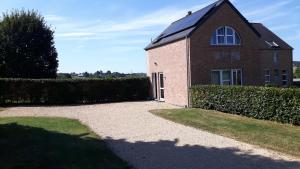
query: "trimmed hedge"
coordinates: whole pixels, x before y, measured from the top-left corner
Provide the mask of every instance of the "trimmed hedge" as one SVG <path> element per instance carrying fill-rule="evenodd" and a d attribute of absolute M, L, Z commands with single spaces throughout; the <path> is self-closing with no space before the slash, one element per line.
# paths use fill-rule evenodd
<path fill-rule="evenodd" d="M 300 89 L 283 88 L 261 87 L 253 87 L 223 86 L 194 86 L 190 88 L 191 101 L 192 107 L 196 108 L 211 109 L 228 113 L 246 116 L 258 119 L 269 120 L 275 121 L 283 123 L 288 123 L 296 125 L 300 125 Z"/>
<path fill-rule="evenodd" d="M 94 103 L 141 100 L 145 100 L 149 98 L 149 83 L 148 78 L 121 78 L 119 79 L 104 79 L 70 80 L 44 79 L 40 80 L 30 79 L 0 79 L 0 105 L 15 104 L 71 104 Z"/>

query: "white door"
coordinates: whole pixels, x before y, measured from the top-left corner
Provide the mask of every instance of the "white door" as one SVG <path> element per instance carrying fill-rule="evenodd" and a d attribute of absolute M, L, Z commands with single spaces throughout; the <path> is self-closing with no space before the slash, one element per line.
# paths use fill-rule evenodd
<path fill-rule="evenodd" d="M 164 85 L 164 78 L 163 73 L 159 73 L 159 97 L 160 95 L 159 100 L 161 101 L 165 101 Z"/>

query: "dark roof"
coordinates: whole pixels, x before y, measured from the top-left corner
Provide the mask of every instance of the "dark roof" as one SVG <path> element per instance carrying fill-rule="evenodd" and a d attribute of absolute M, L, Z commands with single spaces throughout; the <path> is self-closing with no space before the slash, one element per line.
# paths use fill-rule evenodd
<path fill-rule="evenodd" d="M 180 39 L 188 37 L 195 30 L 213 13 L 217 10 L 217 8 L 223 4 L 225 2 L 227 2 L 231 7 L 249 26 L 258 36 L 260 36 L 259 34 L 252 26 L 241 14 L 229 1 L 230 0 L 219 0 L 201 9 L 174 22 L 166 29 L 156 38 L 144 49 L 148 50 L 165 44 L 173 42 Z"/>
<path fill-rule="evenodd" d="M 200 19 L 206 15 L 210 10 L 218 4 L 217 2 L 216 2 L 212 4 L 208 6 L 207 6 L 202 9 L 185 17 L 179 20 L 174 22 L 166 29 L 159 35 L 158 40 L 165 37 L 175 34 L 183 30 L 185 30 L 189 28 L 194 27 Z"/>
<path fill-rule="evenodd" d="M 193 27 L 185 30 L 172 35 L 173 36 L 167 36 L 162 38 L 155 43 L 155 40 L 149 45 L 146 47 L 146 50 L 149 49 L 159 46 L 175 41 L 186 37 L 196 28 Z"/>
<path fill-rule="evenodd" d="M 252 23 L 253 27 L 260 33 L 261 37 L 261 47 L 264 48 L 271 48 L 288 49 L 293 49 L 293 48 L 280 38 L 274 33 L 262 24 L 260 23 Z M 276 46 L 277 44 L 279 46 Z M 275 43 L 276 45 L 274 45 Z"/>

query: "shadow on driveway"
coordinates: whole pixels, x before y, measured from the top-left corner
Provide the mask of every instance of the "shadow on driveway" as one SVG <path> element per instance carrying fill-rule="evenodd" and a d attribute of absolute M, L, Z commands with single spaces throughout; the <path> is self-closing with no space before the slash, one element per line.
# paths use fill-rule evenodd
<path fill-rule="evenodd" d="M 0 168 L 3 169 L 88 169 L 123 169 L 128 167 L 123 161 L 118 158 L 107 149 L 103 141 L 98 139 L 88 137 L 85 133 L 78 135 L 72 135 L 48 131 L 41 128 L 32 127 L 19 125 L 14 123 L 9 124 L 0 125 Z M 106 137 L 105 141 L 116 149 L 116 153 L 128 161 L 138 169 L 300 169 L 300 163 L 281 160 L 274 160 L 263 156 L 244 154 L 240 153 L 239 149 L 229 148 L 223 149 L 219 148 L 196 146 L 176 146 L 178 140 L 169 141 L 147 142 L 138 142 L 132 143 L 125 140 L 118 140 Z"/>
<path fill-rule="evenodd" d="M 239 149 L 231 148 L 221 148 L 194 146 L 184 145 L 186 146 L 176 146 L 178 140 L 171 141 L 145 142 L 139 142 L 131 143 L 124 140 L 115 140 L 111 138 L 108 138 L 104 140 L 110 144 L 111 144 L 119 150 L 126 150 L 130 149 L 130 151 L 124 152 L 116 152 L 122 157 L 131 161 L 133 165 L 140 169 L 300 169 L 300 162 L 295 162 L 280 160 L 273 160 L 273 159 L 257 155 L 242 154 Z"/>

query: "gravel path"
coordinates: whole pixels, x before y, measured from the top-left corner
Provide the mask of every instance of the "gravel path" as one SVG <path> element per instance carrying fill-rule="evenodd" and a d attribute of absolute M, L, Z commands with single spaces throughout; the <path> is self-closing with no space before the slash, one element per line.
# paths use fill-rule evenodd
<path fill-rule="evenodd" d="M 0 112 L 0 116 L 4 117 L 11 116 L 41 116 L 64 117 L 78 119 L 83 123 L 87 125 L 104 139 L 115 153 L 138 169 L 300 169 L 300 159 L 291 157 L 275 152 L 244 143 L 196 129 L 171 122 L 155 116 L 148 112 L 148 110 L 155 109 L 159 109 L 178 108 L 176 107 L 162 103 L 152 102 L 128 102 L 126 103 L 121 103 L 75 106 L 51 107 L 23 107 L 9 108 L 2 112 Z"/>

